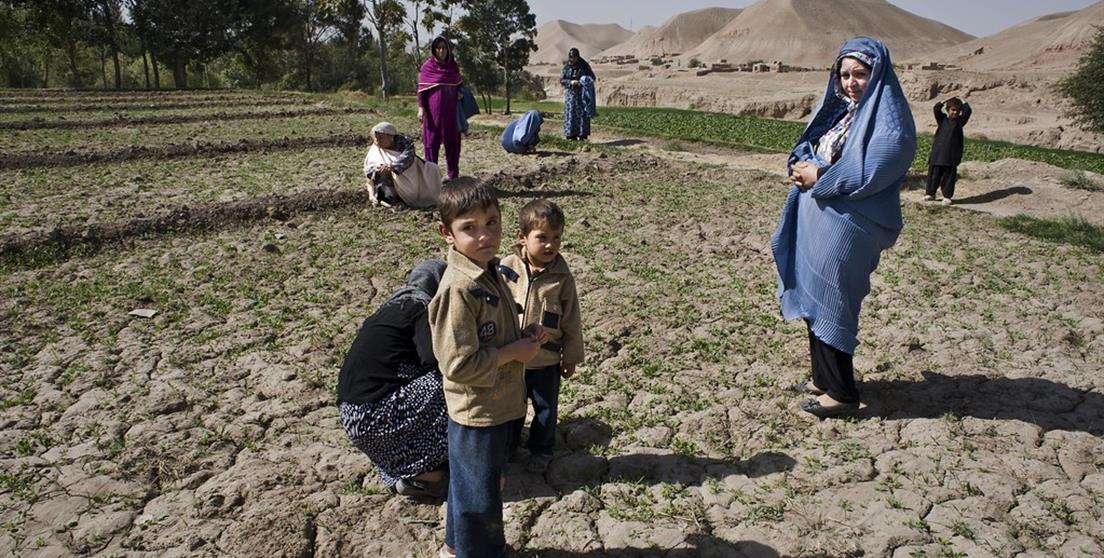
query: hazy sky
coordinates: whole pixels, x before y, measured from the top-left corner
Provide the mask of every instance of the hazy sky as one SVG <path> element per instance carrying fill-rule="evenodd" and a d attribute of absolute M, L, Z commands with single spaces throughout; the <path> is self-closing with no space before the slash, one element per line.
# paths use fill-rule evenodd
<path fill-rule="evenodd" d="M 976 36 L 990 35 L 1016 24 L 1044 14 L 1083 9 L 1098 0 L 889 0 L 892 4 L 920 16 L 939 21 Z M 548 21 L 560 19 L 576 23 L 615 23 L 635 31 L 646 25 L 657 26 L 678 13 L 714 6 L 741 8 L 752 5 L 754 0 L 529 0 L 531 10 L 536 16 L 538 26 Z"/>

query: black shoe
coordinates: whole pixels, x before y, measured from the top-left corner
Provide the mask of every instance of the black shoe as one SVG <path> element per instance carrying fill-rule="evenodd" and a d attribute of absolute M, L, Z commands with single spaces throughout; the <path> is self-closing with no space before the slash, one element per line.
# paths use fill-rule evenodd
<path fill-rule="evenodd" d="M 823 395 L 825 392 L 814 386 L 813 388 L 808 388 L 809 384 L 806 382 L 794 384 L 791 388 L 792 390 L 800 394 L 805 394 L 815 396 Z"/>
<path fill-rule="evenodd" d="M 800 409 L 821 419 L 847 416 L 851 416 L 857 413 L 859 409 L 859 403 L 842 403 L 831 406 L 824 406 L 816 398 L 804 400 L 800 403 Z"/>

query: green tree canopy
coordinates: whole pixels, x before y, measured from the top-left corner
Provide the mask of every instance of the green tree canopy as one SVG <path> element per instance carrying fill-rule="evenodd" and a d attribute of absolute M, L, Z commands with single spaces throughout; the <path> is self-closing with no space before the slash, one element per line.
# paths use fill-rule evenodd
<path fill-rule="evenodd" d="M 1098 28 L 1093 44 L 1090 49 L 1082 58 L 1075 73 L 1059 83 L 1059 91 L 1073 101 L 1074 109 L 1070 115 L 1075 122 L 1087 130 L 1104 133 L 1104 28 Z"/>

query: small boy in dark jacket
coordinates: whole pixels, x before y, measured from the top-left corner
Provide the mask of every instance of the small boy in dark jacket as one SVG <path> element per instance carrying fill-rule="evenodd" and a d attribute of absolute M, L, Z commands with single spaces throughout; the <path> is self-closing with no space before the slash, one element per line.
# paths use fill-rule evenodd
<path fill-rule="evenodd" d="M 952 204 L 957 174 L 957 166 L 961 163 L 964 141 L 963 128 L 967 123 L 972 113 L 970 106 L 955 96 L 945 102 L 938 102 L 934 105 L 933 112 L 938 125 L 933 142 L 929 160 L 929 168 L 925 200 L 933 201 L 937 187 L 942 190 L 944 204 L 948 205 Z"/>

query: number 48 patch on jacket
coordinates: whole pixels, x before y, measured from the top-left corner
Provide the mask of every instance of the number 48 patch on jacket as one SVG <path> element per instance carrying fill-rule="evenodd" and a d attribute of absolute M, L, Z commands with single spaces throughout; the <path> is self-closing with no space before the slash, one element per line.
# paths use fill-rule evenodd
<path fill-rule="evenodd" d="M 479 326 L 478 335 L 480 342 L 487 342 L 493 339 L 497 332 L 497 327 L 495 321 L 489 321 Z"/>

